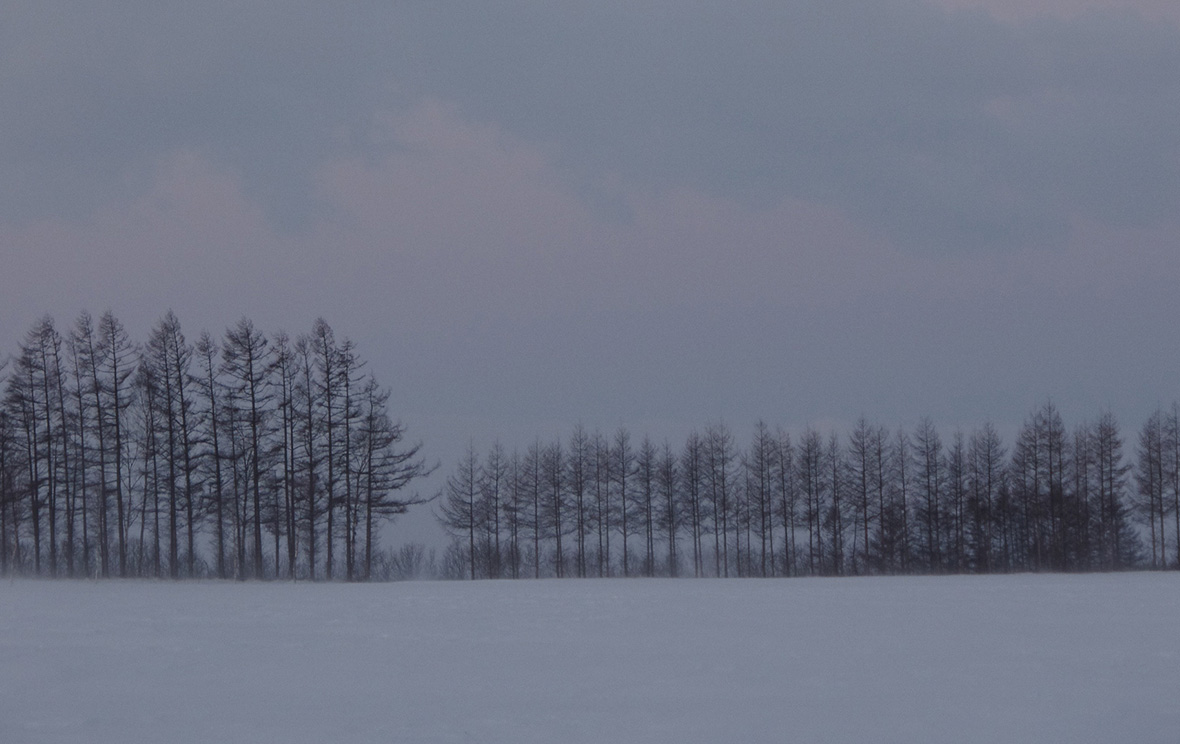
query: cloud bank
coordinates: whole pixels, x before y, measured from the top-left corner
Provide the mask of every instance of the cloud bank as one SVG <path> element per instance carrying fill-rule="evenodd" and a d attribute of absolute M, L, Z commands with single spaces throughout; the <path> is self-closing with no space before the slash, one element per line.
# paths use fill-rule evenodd
<path fill-rule="evenodd" d="M 688 189 L 762 208 L 788 198 L 826 204 L 901 246 L 929 250 L 1011 247 L 1066 241 L 1072 220 L 1081 215 L 1112 227 L 1151 227 L 1172 216 L 1180 195 L 1180 27 L 1144 13 L 1091 11 L 1017 19 L 902 0 L 782 3 L 746 0 L 723 7 L 694 2 L 605 2 L 586 8 L 514 0 L 492 4 L 409 3 L 332 6 L 294 2 L 279 12 L 264 4 L 94 3 L 82 7 L 8 3 L 3 17 L 0 93 L 8 103 L 0 117 L 0 217 L 11 222 L 88 218 L 100 204 L 146 194 L 161 158 L 192 151 L 239 176 L 245 193 L 280 230 L 305 231 L 334 215 L 316 192 L 319 173 L 345 158 L 383 158 L 402 144 L 383 137 L 382 121 L 440 100 L 468 123 L 492 127 L 541 149 L 565 184 L 591 207 L 620 221 L 633 219 L 633 194 Z"/>

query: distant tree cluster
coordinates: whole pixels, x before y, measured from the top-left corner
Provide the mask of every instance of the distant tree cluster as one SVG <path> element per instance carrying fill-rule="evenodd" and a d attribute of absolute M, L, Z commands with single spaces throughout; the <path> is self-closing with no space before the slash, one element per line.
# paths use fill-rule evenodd
<path fill-rule="evenodd" d="M 318 319 L 310 333 L 293 338 L 279 332 L 269 339 L 245 318 L 217 339 L 204 332 L 190 345 L 171 311 L 153 328 L 145 345 L 134 344 L 117 318 L 108 312 L 96 322 L 85 312 L 63 333 L 48 316 L 28 331 L 16 356 L 0 367 L 0 572 L 55 576 L 286 577 L 365 579 L 372 575 L 380 525 L 418 501 L 402 493 L 408 484 L 429 471 L 387 408 L 389 394 L 364 367 L 351 341 L 337 339 L 327 323 Z"/>
<path fill-rule="evenodd" d="M 1118 425 L 1110 413 L 1068 431 L 1054 405 L 1047 403 L 1028 417 L 1009 448 L 991 423 L 946 439 L 927 418 L 913 430 L 890 430 L 861 420 L 845 438 L 809 428 L 796 437 L 759 422 L 748 445 L 740 447 L 728 427 L 716 425 L 690 435 L 679 449 L 645 439 L 636 443 L 625 428 L 609 437 L 577 427 L 567 441 L 536 442 L 523 452 L 508 453 L 497 443 L 481 456 L 473 447 L 448 477 L 436 516 L 455 539 L 442 570 L 467 577 L 706 576 L 738 577 L 1038 571 L 1080 571 L 1180 566 L 1180 407 L 1157 412 L 1142 428 L 1133 468 L 1127 459 Z"/>

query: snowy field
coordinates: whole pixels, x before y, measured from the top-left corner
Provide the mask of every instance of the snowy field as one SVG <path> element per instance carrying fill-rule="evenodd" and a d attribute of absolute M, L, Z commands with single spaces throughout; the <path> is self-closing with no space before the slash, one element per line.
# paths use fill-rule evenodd
<path fill-rule="evenodd" d="M 626 580 L 412 583 L 370 585 L 5 581 L 0 584 L 0 743 L 316 742 L 865 742 L 1070 742 L 1180 742 L 1180 573 L 1127 575 L 765 580 Z"/>

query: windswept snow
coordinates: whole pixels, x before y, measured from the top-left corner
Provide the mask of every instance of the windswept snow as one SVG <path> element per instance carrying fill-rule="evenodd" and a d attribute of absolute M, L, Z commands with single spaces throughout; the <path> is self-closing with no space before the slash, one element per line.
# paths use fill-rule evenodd
<path fill-rule="evenodd" d="M 0 582 L 0 743 L 178 742 L 671 742 L 864 742 L 1143 743 L 1180 741 L 1180 573 L 1126 575 L 764 580 L 621 580 L 418 583 L 364 585 L 17 581 Z"/>

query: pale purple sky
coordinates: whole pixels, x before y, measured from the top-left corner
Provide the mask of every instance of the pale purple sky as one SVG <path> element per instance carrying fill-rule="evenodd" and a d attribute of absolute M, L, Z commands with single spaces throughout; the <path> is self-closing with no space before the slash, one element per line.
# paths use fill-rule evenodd
<path fill-rule="evenodd" d="M 557 3 L 521 0 L 474 3 L 14 2 L 0 11 L 0 353 L 12 353 L 27 327 L 46 312 L 68 327 L 80 310 L 115 310 L 138 340 L 171 307 L 191 337 L 249 316 L 262 328 L 304 332 L 318 315 L 355 341 L 430 457 L 449 463 L 471 438 L 482 449 L 497 435 L 510 447 L 565 433 L 577 422 L 610 431 L 621 424 L 678 444 L 689 429 L 722 419 L 743 436 L 759 418 L 783 427 L 846 426 L 860 416 L 895 427 L 928 415 L 947 431 L 991 420 L 1008 432 L 1050 395 L 1072 423 L 1110 408 L 1132 430 L 1157 405 L 1174 401 L 1180 369 L 1176 327 L 1180 267 L 1180 4 L 1163 0 L 909 0 Z"/>

